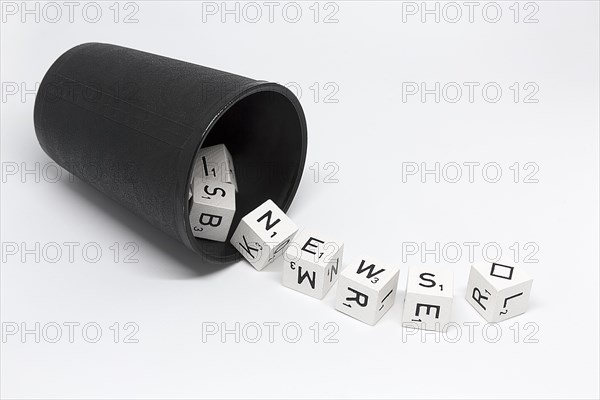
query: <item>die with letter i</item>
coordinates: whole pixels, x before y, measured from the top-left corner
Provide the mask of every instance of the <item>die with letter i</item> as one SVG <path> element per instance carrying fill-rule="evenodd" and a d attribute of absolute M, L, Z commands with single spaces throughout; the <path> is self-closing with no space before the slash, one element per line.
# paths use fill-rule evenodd
<path fill-rule="evenodd" d="M 378 262 L 370 258 L 357 260 L 344 269 L 338 280 L 335 308 L 339 311 L 371 325 L 376 324 L 379 320 L 394 304 L 399 275 L 399 268 Z"/>

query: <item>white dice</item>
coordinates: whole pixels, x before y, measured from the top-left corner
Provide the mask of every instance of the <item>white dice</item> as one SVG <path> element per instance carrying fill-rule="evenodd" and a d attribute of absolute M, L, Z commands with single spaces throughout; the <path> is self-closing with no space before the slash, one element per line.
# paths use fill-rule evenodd
<path fill-rule="evenodd" d="M 232 184 L 215 182 L 206 182 L 199 178 L 195 178 L 192 187 L 193 195 L 189 218 L 192 232 L 195 237 L 223 242 L 226 240 L 235 212 L 235 189 Z"/>
<path fill-rule="evenodd" d="M 195 159 L 192 174 L 192 181 L 196 178 L 200 178 L 205 182 L 212 182 L 229 183 L 233 185 L 236 191 L 238 190 L 235 175 L 233 162 L 230 154 L 225 145 L 220 144 L 204 148 L 199 149 Z"/>
<path fill-rule="evenodd" d="M 288 247 L 285 253 L 283 263 L 283 285 L 318 299 L 323 299 L 337 279 L 342 267 L 343 243 L 332 239 L 327 236 L 304 230 L 297 234 L 293 241 Z"/>
<path fill-rule="evenodd" d="M 241 220 L 230 241 L 232 245 L 236 248 L 255 269 L 261 270 L 271 263 L 284 252 L 293 237 L 299 229 L 273 201 L 268 200 L 248 214 Z"/>
<path fill-rule="evenodd" d="M 527 309 L 529 297 L 533 280 L 521 267 L 515 267 L 497 263 L 483 263 L 473 265 L 470 272 L 466 296 L 467 301 L 489 322 L 499 322 L 524 313 Z"/>
<path fill-rule="evenodd" d="M 446 325 L 450 322 L 453 294 L 453 272 L 447 269 L 417 266 L 412 266 L 409 271 L 404 303 L 403 318 L 402 316 L 403 324 L 427 330 L 443 331 Z"/>
<path fill-rule="evenodd" d="M 371 259 L 361 259 L 344 269 L 339 278 L 336 299 L 336 309 L 346 314 L 371 325 L 376 324 L 379 320 L 394 304 L 399 275 L 399 268 L 376 262 Z"/>

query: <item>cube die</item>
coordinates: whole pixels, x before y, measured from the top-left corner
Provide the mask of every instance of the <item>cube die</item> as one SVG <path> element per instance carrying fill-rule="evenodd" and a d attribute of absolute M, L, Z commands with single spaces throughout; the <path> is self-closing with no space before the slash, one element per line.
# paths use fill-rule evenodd
<path fill-rule="evenodd" d="M 216 145 L 199 149 L 195 159 L 192 174 L 192 182 L 194 178 L 201 178 L 203 182 L 210 182 L 229 183 L 233 185 L 237 193 L 238 189 L 235 174 L 233 161 L 229 152 L 223 144 Z"/>
<path fill-rule="evenodd" d="M 306 230 L 302 230 L 296 236 L 285 252 L 283 264 L 283 285 L 320 300 L 325 296 L 336 281 L 342 269 L 343 243 L 332 239 L 327 236 Z"/>
<path fill-rule="evenodd" d="M 420 329 L 442 331 L 450 321 L 453 296 L 453 274 L 451 270 L 437 267 L 412 266 L 409 271 L 404 303 L 404 307 L 402 320 L 404 325 L 414 326 Z"/>
<path fill-rule="evenodd" d="M 195 178 L 192 186 L 193 194 L 189 217 L 193 236 L 200 238 L 223 242 L 225 241 L 235 214 L 235 189 L 232 184 L 215 182 L 205 182 L 200 178 Z"/>
<path fill-rule="evenodd" d="M 467 301 L 489 322 L 499 322 L 524 313 L 527 308 L 533 280 L 522 267 L 515 267 L 498 263 L 483 263 L 473 265 L 470 272 L 466 296 Z"/>
<path fill-rule="evenodd" d="M 256 270 L 261 270 L 274 261 L 278 256 L 282 255 L 297 231 L 297 227 L 273 201 L 268 200 L 248 214 L 241 220 L 232 237 L 230 242 L 244 257 Z"/>
<path fill-rule="evenodd" d="M 361 259 L 345 268 L 339 277 L 335 309 L 373 326 L 394 304 L 399 275 L 399 268 L 374 261 L 370 259 Z"/>

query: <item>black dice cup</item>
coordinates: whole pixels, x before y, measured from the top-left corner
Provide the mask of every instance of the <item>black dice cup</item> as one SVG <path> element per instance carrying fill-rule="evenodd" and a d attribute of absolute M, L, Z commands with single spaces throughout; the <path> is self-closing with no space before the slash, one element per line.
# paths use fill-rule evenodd
<path fill-rule="evenodd" d="M 298 100 L 288 89 L 278 84 L 255 80 L 230 73 L 161 56 L 109 44 L 87 43 L 70 49 L 56 60 L 44 77 L 37 94 L 34 111 L 35 131 L 41 147 L 60 166 L 211 262 L 222 263 L 236 260 L 240 256 L 228 241 L 241 218 L 268 199 L 272 199 L 282 210 L 287 211 L 299 185 L 306 157 L 307 135 L 305 116 Z M 238 186 L 235 217 L 226 243 L 194 238 L 190 229 L 188 185 L 195 156 L 199 148 L 224 143 L 232 155 Z"/>

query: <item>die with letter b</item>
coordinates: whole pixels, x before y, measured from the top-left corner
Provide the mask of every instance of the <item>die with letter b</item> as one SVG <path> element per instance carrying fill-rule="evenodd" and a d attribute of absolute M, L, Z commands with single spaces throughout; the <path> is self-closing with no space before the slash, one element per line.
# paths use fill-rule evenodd
<path fill-rule="evenodd" d="M 467 301 L 489 322 L 499 322 L 526 312 L 533 281 L 529 274 L 521 267 L 515 267 L 498 263 L 481 263 L 472 266 L 469 277 L 466 296 Z"/>
<path fill-rule="evenodd" d="M 339 276 L 335 308 L 339 311 L 371 325 L 375 324 L 394 304 L 399 275 L 399 268 L 380 263 L 369 259 L 361 259 L 347 267 Z"/>
<path fill-rule="evenodd" d="M 404 325 L 413 326 L 421 329 L 430 330 L 443 331 L 445 326 L 450 322 L 450 318 L 453 298 L 453 272 L 447 269 L 419 266 L 412 266 L 409 271 L 404 303 L 403 315 L 402 319 Z"/>
<path fill-rule="evenodd" d="M 250 262 L 255 269 L 261 270 L 274 261 L 278 256 L 282 255 L 297 231 L 297 227 L 273 201 L 267 200 L 261 205 L 242 218 L 230 241 L 233 246 Z"/>
<path fill-rule="evenodd" d="M 189 217 L 193 235 L 198 238 L 224 242 L 226 240 L 235 212 L 235 189 L 233 185 L 227 183 L 213 182 L 205 182 L 200 178 L 195 178 L 192 185 L 192 190 L 193 194 Z"/>

